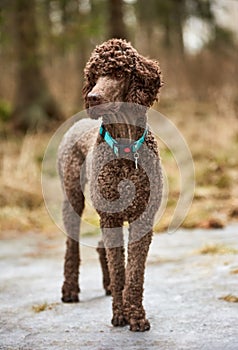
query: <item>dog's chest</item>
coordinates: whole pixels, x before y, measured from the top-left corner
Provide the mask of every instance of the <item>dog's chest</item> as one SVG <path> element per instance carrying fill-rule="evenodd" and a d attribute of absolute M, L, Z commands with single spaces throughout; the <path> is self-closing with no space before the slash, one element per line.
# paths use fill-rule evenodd
<path fill-rule="evenodd" d="M 90 188 L 92 203 L 98 212 L 118 214 L 122 215 L 124 220 L 129 220 L 129 218 L 137 216 L 144 212 L 152 195 L 156 198 L 156 193 L 159 187 L 157 181 L 160 177 L 158 165 L 158 159 L 156 156 L 149 154 L 143 155 L 143 151 L 140 156 L 137 169 L 134 158 L 118 158 L 110 151 L 104 149 L 106 145 L 101 145 L 102 149 L 98 146 L 92 157 L 91 179 Z"/>

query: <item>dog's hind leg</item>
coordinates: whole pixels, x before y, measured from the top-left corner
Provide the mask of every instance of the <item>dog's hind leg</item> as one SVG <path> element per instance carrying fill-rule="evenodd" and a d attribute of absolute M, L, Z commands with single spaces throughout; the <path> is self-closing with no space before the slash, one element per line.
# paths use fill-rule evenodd
<path fill-rule="evenodd" d="M 79 279 L 79 265 L 80 261 L 79 240 L 79 229 L 85 201 L 83 192 L 85 183 L 85 170 L 82 166 L 84 159 L 80 150 L 76 143 L 72 153 L 65 165 L 63 175 L 63 188 L 65 195 L 65 199 L 63 205 L 63 219 L 65 228 L 67 235 L 66 250 L 64 268 L 64 283 L 62 289 L 62 302 L 79 302 L 78 294 L 80 290 L 78 281 Z"/>
<path fill-rule="evenodd" d="M 67 302 L 76 302 L 80 299 L 78 298 L 79 288 L 79 265 L 80 261 L 79 240 L 80 223 L 84 207 L 84 191 L 88 176 L 90 172 L 90 150 L 95 141 L 101 122 L 88 119 L 83 119 L 73 125 L 67 132 L 62 140 L 58 150 L 58 170 L 61 182 L 65 200 L 63 206 L 63 218 L 65 229 L 67 233 L 67 242 L 64 267 L 64 283 L 62 289 L 62 301 Z"/>
<path fill-rule="evenodd" d="M 99 255 L 99 258 L 101 266 L 103 278 L 103 286 L 107 295 L 111 295 L 110 282 L 110 278 L 108 266 L 108 263 L 106 255 L 106 250 L 104 246 L 103 241 L 100 241 L 98 244 L 97 251 Z"/>
<path fill-rule="evenodd" d="M 79 268 L 80 260 L 79 239 L 79 235 L 80 217 L 74 210 L 67 199 L 65 199 L 63 205 L 63 218 L 65 229 L 67 233 L 66 250 L 64 266 L 64 276 L 65 280 L 62 289 L 62 302 L 79 302 L 78 294 L 80 290 L 79 287 Z M 81 212 L 83 212 L 84 204 L 84 198 L 82 193 L 82 197 L 81 208 L 82 206 Z"/>

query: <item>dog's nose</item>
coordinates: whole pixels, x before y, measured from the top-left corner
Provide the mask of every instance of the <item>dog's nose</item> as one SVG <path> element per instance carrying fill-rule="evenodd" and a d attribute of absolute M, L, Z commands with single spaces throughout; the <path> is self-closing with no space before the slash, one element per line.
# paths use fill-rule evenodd
<path fill-rule="evenodd" d="M 89 102 L 90 103 L 95 104 L 99 104 L 101 102 L 102 98 L 102 97 L 99 93 L 91 92 L 87 95 L 87 98 Z"/>

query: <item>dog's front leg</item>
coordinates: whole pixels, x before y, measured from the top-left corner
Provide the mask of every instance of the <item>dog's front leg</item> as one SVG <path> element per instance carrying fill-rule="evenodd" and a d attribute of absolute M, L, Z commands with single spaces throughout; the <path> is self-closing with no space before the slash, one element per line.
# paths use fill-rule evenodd
<path fill-rule="evenodd" d="M 103 240 L 106 251 L 108 263 L 109 272 L 110 276 L 110 285 L 113 301 L 112 309 L 113 313 L 112 322 L 113 326 L 122 326 L 126 325 L 126 320 L 124 316 L 123 303 L 122 295 L 124 287 L 125 281 L 125 263 L 124 244 L 123 240 L 122 223 L 120 226 L 116 225 L 112 228 L 106 227 L 108 222 L 105 218 L 101 218 L 101 224 L 103 236 Z"/>
<path fill-rule="evenodd" d="M 128 247 L 128 259 L 126 271 L 126 278 L 125 287 L 123 295 L 124 307 L 124 311 L 130 326 L 130 331 L 145 331 L 150 329 L 150 324 L 146 317 L 145 311 L 142 304 L 143 298 L 143 289 L 144 279 L 145 265 L 148 252 L 152 237 L 152 230 L 147 233 L 139 238 L 138 236 L 138 232 L 133 231 L 139 229 L 131 225 L 130 230 L 129 242 Z"/>

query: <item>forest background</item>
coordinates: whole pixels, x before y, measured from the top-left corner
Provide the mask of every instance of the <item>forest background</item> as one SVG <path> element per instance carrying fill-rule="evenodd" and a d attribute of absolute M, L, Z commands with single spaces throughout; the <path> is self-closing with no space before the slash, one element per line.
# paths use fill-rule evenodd
<path fill-rule="evenodd" d="M 192 152 L 195 168 L 196 185 L 193 204 L 187 217 L 183 223 L 183 227 L 221 227 L 238 218 L 238 174 L 237 170 L 238 160 L 237 150 L 238 146 L 238 1 L 234 0 L 51 0 L 0 0 L 0 207 L 0 230 L 24 232 L 31 230 L 52 234 L 57 231 L 45 208 L 41 190 L 41 165 L 46 147 L 52 135 L 62 122 L 83 109 L 82 93 L 83 77 L 83 69 L 94 46 L 111 37 L 127 38 L 143 55 L 159 60 L 163 74 L 165 85 L 162 90 L 160 102 L 153 107 L 171 120 L 184 136 Z M 161 153 L 170 187 L 169 198 L 166 210 L 159 224 L 155 226 L 155 231 L 162 231 L 167 228 L 178 199 L 180 190 L 179 171 L 173 155 L 166 145 L 160 143 Z M 95 223 L 97 219 L 94 211 L 89 207 L 86 212 L 87 220 Z"/>

